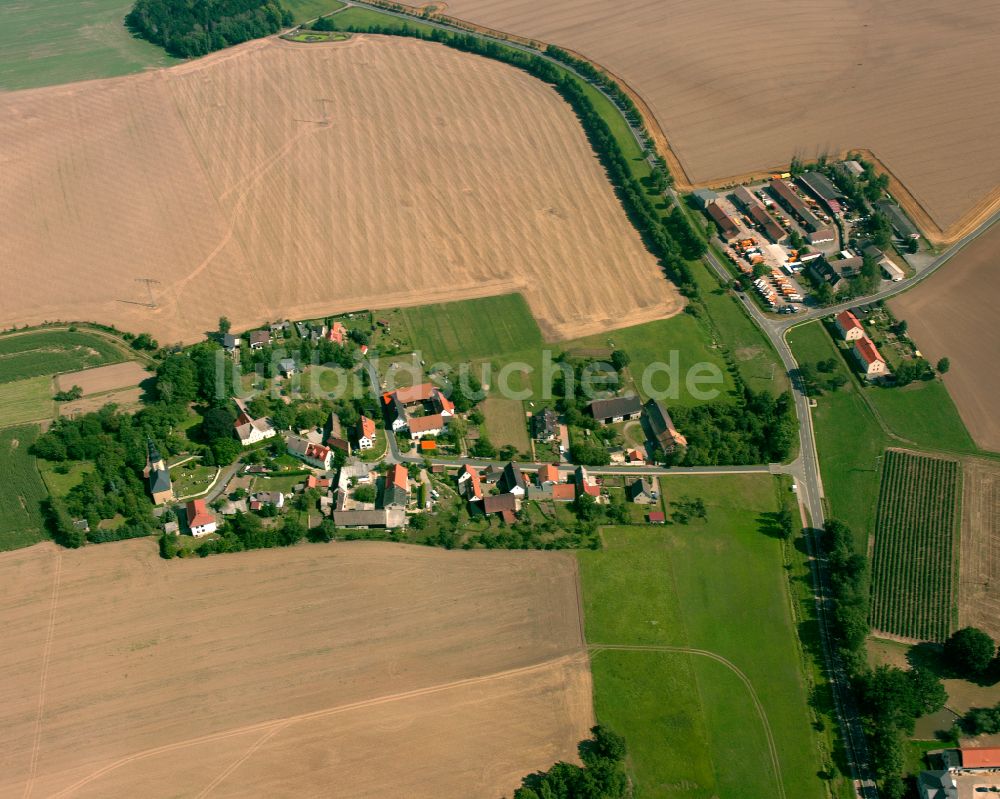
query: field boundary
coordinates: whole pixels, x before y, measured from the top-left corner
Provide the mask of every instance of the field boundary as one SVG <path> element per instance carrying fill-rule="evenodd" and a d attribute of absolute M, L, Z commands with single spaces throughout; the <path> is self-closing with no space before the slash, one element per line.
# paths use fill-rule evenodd
<path fill-rule="evenodd" d="M 725 666 L 743 683 L 754 705 L 763 727 L 770 754 L 772 768 L 781 799 L 787 799 L 781 774 L 780 761 L 766 712 L 749 678 L 731 661 L 716 653 L 698 648 L 664 645 L 623 645 L 599 644 L 587 644 L 591 657 L 603 651 L 666 653 L 696 655 L 709 658 Z"/>
<path fill-rule="evenodd" d="M 956 242 L 980 226 L 986 219 L 1000 210 L 1000 187 L 996 187 L 949 227 L 941 228 L 917 198 L 874 151 L 865 147 L 850 147 L 826 154 L 837 159 L 843 159 L 852 153 L 858 153 L 874 163 L 878 170 L 889 176 L 889 191 L 915 222 L 932 244 L 947 245 Z M 574 50 L 559 46 L 563 50 L 588 63 L 617 83 L 636 105 L 645 130 L 668 165 L 677 190 L 687 192 L 702 188 L 714 188 L 763 179 L 777 172 L 788 171 L 789 164 L 784 163 L 768 168 L 761 167 L 739 175 L 723 176 L 706 181 L 691 182 L 679 154 L 672 146 L 659 120 L 638 92 L 621 77 L 598 62 Z M 498 31 L 461 18 L 442 13 L 447 7 L 447 3 L 433 3 L 417 6 L 381 0 L 365 0 L 365 4 L 396 11 L 418 18 L 435 20 L 497 39 L 505 40 L 543 52 L 551 43 Z"/>

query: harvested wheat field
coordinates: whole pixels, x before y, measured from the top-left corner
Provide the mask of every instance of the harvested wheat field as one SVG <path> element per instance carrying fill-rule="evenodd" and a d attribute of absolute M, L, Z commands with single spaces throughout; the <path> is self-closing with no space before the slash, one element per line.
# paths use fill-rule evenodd
<path fill-rule="evenodd" d="M 448 0 L 446 13 L 472 22 L 570 48 L 599 63 L 626 81 L 650 107 L 691 183 L 702 184 L 787 164 L 794 153 L 804 157 L 856 148 L 869 149 L 900 180 L 947 238 L 1000 197 L 1000 156 L 992 134 L 1000 123 L 1000 104 L 994 102 L 1000 71 L 996 47 L 1000 32 L 1000 5 L 993 0 L 977 0 L 944 6 L 937 0 L 890 0 L 878 3 L 844 0 L 825 3 L 737 0 L 712 8 L 685 0 L 548 0 Z"/>
<path fill-rule="evenodd" d="M 1000 466 L 994 462 L 968 458 L 963 467 L 963 503 L 959 583 L 959 627 L 976 626 L 989 632 L 995 639 L 1000 638 Z"/>
<path fill-rule="evenodd" d="M 1000 371 L 995 366 L 996 355 L 1000 350 L 1000 283 L 997 279 L 997 268 L 1000 263 L 1000 224 L 996 224 L 961 250 L 946 266 L 915 288 L 890 301 L 890 308 L 897 317 L 908 322 L 910 336 L 932 364 L 942 357 L 950 358 L 951 369 L 943 378 L 965 424 L 976 443 L 982 449 L 1000 452 L 1000 420 L 996 414 L 997 398 L 1000 394 Z"/>
<path fill-rule="evenodd" d="M 84 396 L 138 386 L 142 381 L 151 377 L 152 373 L 136 361 L 126 361 L 120 363 L 60 374 L 55 379 L 57 389 L 61 391 L 69 390 L 74 386 L 79 386 Z"/>
<path fill-rule="evenodd" d="M 672 315 L 683 305 L 628 221 L 571 109 L 552 88 L 512 67 L 417 40 L 361 36 L 342 43 L 299 45 L 273 39 L 257 41 L 170 69 L 120 78 L 0 95 L 0 216 L 5 224 L 0 326 L 54 319 L 93 319 L 151 333 L 162 342 L 199 340 L 226 314 L 238 331 L 274 318 L 302 318 L 369 307 L 387 307 L 522 291 L 548 337 L 562 338 Z"/>
<path fill-rule="evenodd" d="M 570 555 L 535 552 L 455 552 L 390 544 L 338 543 L 164 562 L 150 539 L 66 550 L 47 544 L 0 555 L 0 627 L 5 630 L 0 672 L 0 795 L 37 797 L 314 796 L 494 797 L 511 794 L 523 775 L 574 756 L 593 722 L 590 677 L 579 616 L 575 559 Z"/>

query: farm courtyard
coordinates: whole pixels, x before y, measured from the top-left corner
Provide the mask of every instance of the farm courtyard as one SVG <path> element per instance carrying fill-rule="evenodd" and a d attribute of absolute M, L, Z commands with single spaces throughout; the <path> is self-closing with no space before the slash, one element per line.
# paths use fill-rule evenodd
<path fill-rule="evenodd" d="M 196 342 L 226 314 L 238 331 L 278 317 L 300 319 L 365 308 L 408 306 L 521 291 L 549 340 L 668 317 L 681 311 L 682 301 L 626 217 L 575 115 L 553 88 L 512 67 L 433 44 L 397 38 L 353 36 L 349 41 L 307 45 L 261 39 L 160 72 L 0 95 L 0 156 L 7 166 L 0 190 L 0 206 L 8 209 L 5 257 L 18 277 L 0 297 L 0 325 L 37 323 L 47 319 L 95 319 L 169 342 Z"/>
<path fill-rule="evenodd" d="M 249 552 L 217 558 L 161 561 L 152 540 L 136 540 L 67 551 L 48 544 L 0 555 L 0 582 L 12 598 L 0 611 L 0 624 L 7 633 L 0 668 L 5 675 L 0 713 L 4 766 L 0 773 L 0 795 L 176 796 L 314 795 L 336 784 L 340 795 L 429 797 L 510 795 L 524 774 L 576 756 L 576 746 L 592 724 L 590 672 L 581 637 L 574 558 L 567 554 L 531 552 L 464 552 L 378 543 L 352 543 Z"/>

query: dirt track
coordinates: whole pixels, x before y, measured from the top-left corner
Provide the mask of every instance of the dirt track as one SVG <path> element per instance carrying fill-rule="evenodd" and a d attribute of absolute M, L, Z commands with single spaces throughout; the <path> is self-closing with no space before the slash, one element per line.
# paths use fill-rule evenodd
<path fill-rule="evenodd" d="M 997 264 L 1000 259 L 1000 223 L 966 247 L 940 271 L 914 289 L 890 301 L 889 305 L 896 316 L 908 322 L 909 335 L 932 364 L 942 357 L 950 358 L 951 369 L 943 378 L 973 439 L 983 449 L 1000 453 L 1000 419 L 996 413 L 997 399 L 1000 394 L 1000 372 L 995 365 L 996 354 L 1000 351 L 1000 284 L 997 279 Z"/>
<path fill-rule="evenodd" d="M 678 313 L 683 304 L 627 220 L 570 107 L 550 87 L 509 66 L 420 41 L 357 36 L 348 42 L 302 46 L 271 39 L 253 42 L 166 71 L 0 95 L 0 210 L 5 222 L 4 275 L 17 290 L 0 294 L 0 326 L 58 319 L 95 319 L 135 331 L 148 330 L 162 342 L 199 340 L 225 314 L 238 330 L 278 317 L 298 318 L 370 307 L 390 307 L 521 290 L 549 338 L 565 338 Z M 149 291 L 137 278 L 155 279 Z"/>
<path fill-rule="evenodd" d="M 509 795 L 525 773 L 573 756 L 592 721 L 590 673 L 581 637 L 574 558 L 550 553 L 454 552 L 385 544 L 310 545 L 189 561 L 161 561 L 152 541 L 132 541 L 65 552 L 47 544 L 0 555 L 4 599 L 0 622 L 7 634 L 0 664 L 0 796 L 280 796 L 347 795 L 430 797 Z"/>
<path fill-rule="evenodd" d="M 793 153 L 805 157 L 855 148 L 872 150 L 941 228 L 963 227 L 967 215 L 982 212 L 987 199 L 1000 200 L 1000 154 L 992 144 L 991 132 L 1000 124 L 1000 104 L 987 102 L 1000 78 L 996 44 L 1000 31 L 1000 6 L 990 0 L 977 0 L 944 8 L 935 0 L 891 0 L 875 4 L 858 0 L 790 4 L 773 0 L 735 0 L 710 13 L 703 6 L 680 0 L 548 0 L 449 0 L 446 14 L 576 50 L 620 76 L 648 103 L 691 182 L 698 184 L 787 165 Z"/>

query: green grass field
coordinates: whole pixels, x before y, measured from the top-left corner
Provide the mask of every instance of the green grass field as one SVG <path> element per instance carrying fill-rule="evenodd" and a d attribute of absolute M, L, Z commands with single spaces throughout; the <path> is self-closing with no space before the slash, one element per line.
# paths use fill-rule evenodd
<path fill-rule="evenodd" d="M 357 7 L 352 7 L 335 15 L 334 20 L 338 30 L 364 30 L 370 26 L 374 26 L 388 29 L 392 31 L 402 31 L 405 25 L 408 29 L 429 32 L 434 28 L 413 18 L 404 19 L 379 12 L 373 9 Z M 307 0 L 301 4 L 319 5 L 318 0 Z"/>
<path fill-rule="evenodd" d="M 37 467 L 49 494 L 58 497 L 66 497 L 70 490 L 81 482 L 85 472 L 92 468 L 91 464 L 81 461 L 69 461 L 58 464 L 44 460 L 37 460 Z M 57 471 L 57 467 L 67 467 L 66 474 Z"/>
<path fill-rule="evenodd" d="M 335 0 L 282 0 L 282 5 L 292 13 L 296 25 L 330 13 L 344 7 L 345 3 Z"/>
<path fill-rule="evenodd" d="M 832 393 L 828 392 L 817 399 L 817 406 L 812 413 L 825 495 L 832 515 L 846 522 L 853 530 L 858 551 L 866 553 L 868 539 L 873 530 L 880 480 L 881 458 L 890 440 L 872 414 L 854 383 L 849 380 L 842 388 Z M 833 342 L 817 321 L 791 329 L 787 337 L 798 363 L 813 363 L 833 357 L 837 360 L 837 369 L 847 376 L 846 365 L 840 360 Z"/>
<path fill-rule="evenodd" d="M 0 383 L 0 427 L 4 427 L 53 418 L 56 412 L 55 403 L 52 398 L 52 379 L 46 375 L 10 382 Z"/>
<path fill-rule="evenodd" d="M 168 56 L 157 46 L 134 37 L 124 28 L 123 19 L 132 6 L 131 0 L 90 0 L 83 2 L 68 0 L 48 0 L 44 2 L 24 0 L 0 0 L 0 90 L 16 90 L 76 81 L 117 76 L 140 71 L 149 67 L 168 66 L 179 61 Z"/>
<path fill-rule="evenodd" d="M 81 331 L 57 330 L 42 330 L 25 333 L 7 334 L 0 336 L 0 383 L 44 375 L 50 376 L 58 373 L 77 370 L 125 360 L 126 356 L 122 350 L 104 338 Z"/>
<path fill-rule="evenodd" d="M 708 521 L 682 526 L 605 528 L 605 551 L 579 553 L 588 643 L 595 644 L 653 645 L 702 649 L 728 659 L 751 681 L 763 706 L 779 757 L 782 784 L 788 798 L 807 799 L 826 795 L 817 773 L 821 763 L 812 731 L 784 568 L 781 542 L 769 534 L 769 515 L 778 509 L 773 479 L 762 475 L 663 478 L 661 485 L 667 497 L 702 497 L 708 509 Z M 762 723 L 739 676 L 721 663 L 697 654 L 607 650 L 594 653 L 595 706 L 598 718 L 626 736 L 630 753 L 630 766 L 640 797 L 731 797 L 771 799 L 779 795 Z"/>
<path fill-rule="evenodd" d="M 339 32 L 301 31 L 293 35 L 281 37 L 290 41 L 302 43 L 314 43 L 343 41 L 350 38 L 350 34 Z"/>
<path fill-rule="evenodd" d="M 921 381 L 902 387 L 885 388 L 874 386 L 865 389 L 865 394 L 886 424 L 905 443 L 925 449 L 967 453 L 973 453 L 978 451 L 943 383 L 937 380 Z"/>
<path fill-rule="evenodd" d="M 524 407 L 520 401 L 507 399 L 499 397 L 489 397 L 482 403 L 481 408 L 486 418 L 486 426 L 491 442 L 498 447 L 509 444 L 515 446 L 518 452 L 530 452 L 530 442 L 528 437 Z"/>
<path fill-rule="evenodd" d="M 541 333 L 522 295 L 510 294 L 497 296 L 401 309 L 401 313 L 410 342 L 428 363 L 440 361 L 453 365 L 477 359 L 517 352 L 540 345 L 542 341 Z"/>
<path fill-rule="evenodd" d="M 40 504 L 46 496 L 46 490 L 36 467 L 36 460 L 29 450 L 32 444 L 37 438 L 39 431 L 34 424 L 0 430 L 0 552 L 30 545 L 46 538 Z"/>

